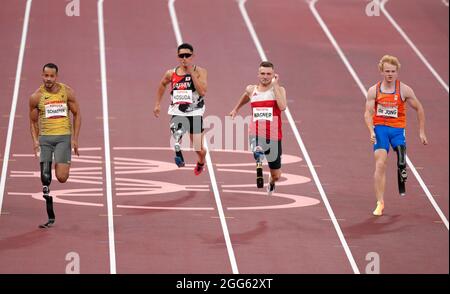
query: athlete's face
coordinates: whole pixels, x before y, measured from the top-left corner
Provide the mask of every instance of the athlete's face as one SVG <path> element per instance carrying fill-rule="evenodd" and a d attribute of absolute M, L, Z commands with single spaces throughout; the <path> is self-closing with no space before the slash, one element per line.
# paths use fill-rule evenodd
<path fill-rule="evenodd" d="M 270 67 L 260 67 L 258 73 L 258 77 L 260 82 L 263 86 L 267 86 L 270 85 L 274 76 L 274 69 Z"/>
<path fill-rule="evenodd" d="M 57 76 L 56 69 L 45 67 L 47 68 L 44 68 L 42 75 L 44 85 L 47 89 L 51 89 L 55 84 L 57 79 Z"/>
<path fill-rule="evenodd" d="M 187 49 L 180 49 L 178 52 L 178 59 L 181 65 L 185 67 L 191 64 L 192 62 L 193 57 L 193 53 L 191 50 Z"/>
<path fill-rule="evenodd" d="M 396 80 L 398 76 L 398 71 L 397 66 L 388 63 L 384 63 L 383 66 L 382 76 L 383 76 L 385 81 L 390 83 Z"/>

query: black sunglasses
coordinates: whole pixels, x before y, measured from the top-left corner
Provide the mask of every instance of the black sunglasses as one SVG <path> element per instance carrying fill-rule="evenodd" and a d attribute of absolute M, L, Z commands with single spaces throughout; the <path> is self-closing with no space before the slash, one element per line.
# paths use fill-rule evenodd
<path fill-rule="evenodd" d="M 182 53 L 177 55 L 179 56 L 177 57 L 182 58 L 188 58 L 192 56 L 194 54 L 188 53 Z"/>

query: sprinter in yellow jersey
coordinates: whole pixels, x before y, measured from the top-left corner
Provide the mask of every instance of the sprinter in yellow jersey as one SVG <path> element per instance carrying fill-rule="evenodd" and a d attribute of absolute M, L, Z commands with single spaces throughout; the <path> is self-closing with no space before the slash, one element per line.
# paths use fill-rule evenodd
<path fill-rule="evenodd" d="M 69 176 L 71 161 L 71 150 L 73 147 L 75 155 L 79 155 L 78 150 L 78 139 L 81 123 L 81 118 L 79 106 L 72 89 L 66 85 L 57 82 L 58 68 L 55 64 L 49 63 L 44 66 L 42 74 L 43 84 L 34 92 L 30 98 L 30 128 L 34 146 L 34 152 L 36 157 L 40 153 L 41 180 L 43 185 L 43 196 L 46 201 L 46 205 L 48 216 L 48 222 L 39 226 L 42 228 L 47 228 L 54 224 L 55 220 L 52 197 L 49 195 L 52 178 L 52 162 L 55 162 L 55 175 L 60 183 L 64 183 L 68 180 Z M 73 123 L 71 122 L 70 113 L 72 113 Z"/>

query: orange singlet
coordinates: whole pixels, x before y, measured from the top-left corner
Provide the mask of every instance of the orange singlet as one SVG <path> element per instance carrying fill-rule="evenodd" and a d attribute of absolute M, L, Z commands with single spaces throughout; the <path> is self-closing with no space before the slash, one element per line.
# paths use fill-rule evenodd
<path fill-rule="evenodd" d="M 396 82 L 395 93 L 383 93 L 381 89 L 381 81 L 377 85 L 377 91 L 375 103 L 375 112 L 373 116 L 373 122 L 374 126 L 379 125 L 383 125 L 398 128 L 406 128 L 406 112 L 405 101 L 402 99 L 400 91 L 400 81 L 397 80 Z"/>

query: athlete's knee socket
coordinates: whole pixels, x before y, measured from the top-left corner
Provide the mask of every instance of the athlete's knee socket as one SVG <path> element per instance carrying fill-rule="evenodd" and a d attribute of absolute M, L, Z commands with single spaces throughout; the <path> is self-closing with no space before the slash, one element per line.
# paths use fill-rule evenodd
<path fill-rule="evenodd" d="M 173 137 L 178 143 L 180 142 L 182 137 L 184 133 L 183 129 L 182 128 L 182 124 L 180 123 L 173 123 L 170 125 L 170 129 Z"/>
<path fill-rule="evenodd" d="M 51 184 L 52 178 L 51 167 L 52 169 L 52 162 L 41 162 L 41 181 L 44 186 L 48 186 Z"/>
<path fill-rule="evenodd" d="M 402 145 L 398 146 L 397 146 L 395 150 L 397 154 L 397 162 L 398 168 L 403 169 L 407 168 L 406 167 L 406 147 Z"/>

